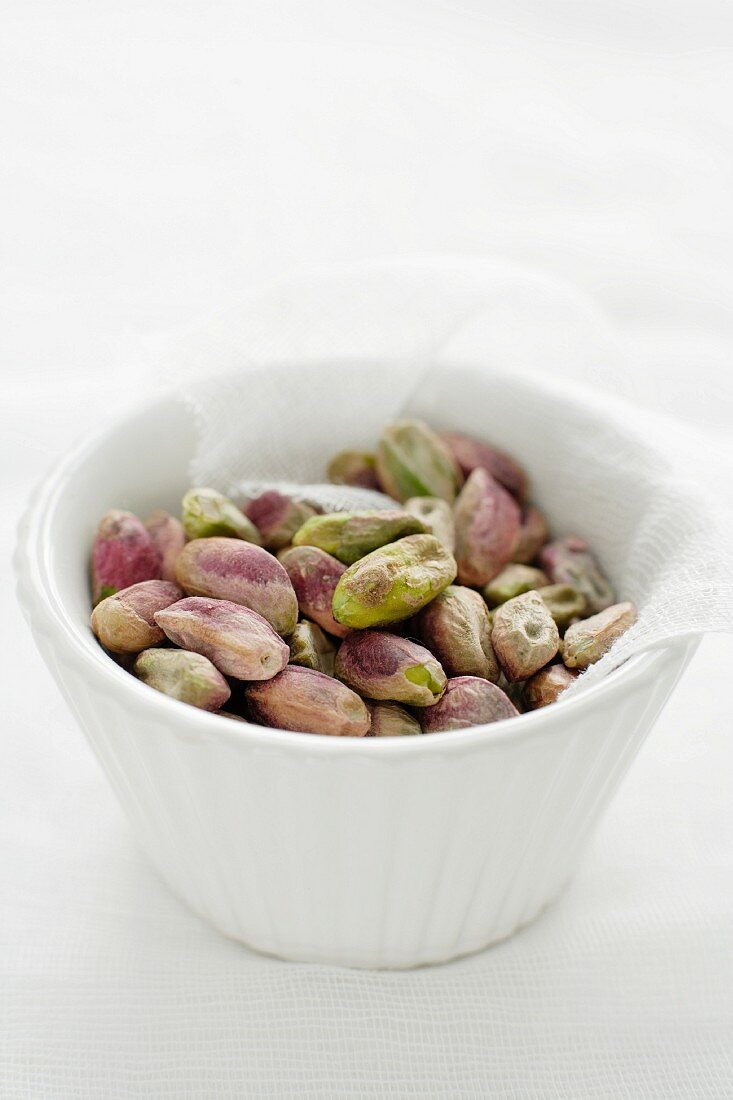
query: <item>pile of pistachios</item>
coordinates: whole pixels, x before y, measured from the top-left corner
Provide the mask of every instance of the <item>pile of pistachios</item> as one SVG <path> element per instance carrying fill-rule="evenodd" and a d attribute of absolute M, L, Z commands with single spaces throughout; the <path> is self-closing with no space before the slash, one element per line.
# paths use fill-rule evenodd
<path fill-rule="evenodd" d="M 211 488 L 192 488 L 183 498 L 181 519 L 159 510 L 143 522 L 129 511 L 109 510 L 99 523 L 92 550 L 92 629 L 107 652 L 149 687 L 199 708 L 275 728 L 323 734 L 378 737 L 439 732 L 490 723 L 553 703 L 581 671 L 600 659 L 637 618 L 633 603 L 615 603 L 612 588 L 583 539 L 573 536 L 551 540 L 543 513 L 527 502 L 527 475 L 512 457 L 492 446 L 458 432 L 438 434 L 421 421 L 405 420 L 386 427 L 374 453 L 341 452 L 329 463 L 328 476 L 332 483 L 379 490 L 393 499 L 394 509 L 323 514 L 317 506 L 270 490 L 238 504 Z"/>

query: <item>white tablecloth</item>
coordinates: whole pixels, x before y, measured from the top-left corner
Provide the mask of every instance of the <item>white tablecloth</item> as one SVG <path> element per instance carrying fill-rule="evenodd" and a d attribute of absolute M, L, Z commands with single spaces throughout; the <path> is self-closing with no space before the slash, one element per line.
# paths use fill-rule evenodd
<path fill-rule="evenodd" d="M 100 772 L 42 664 L 13 600 L 8 560 L 15 522 L 31 485 L 81 431 L 158 384 L 144 365 L 142 338 L 212 307 L 236 283 L 248 288 L 298 262 L 414 252 L 496 254 L 540 265 L 592 292 L 616 325 L 627 359 L 620 374 L 589 364 L 594 383 L 687 419 L 717 436 L 730 431 L 733 262 L 729 93 L 731 15 L 726 4 L 516 2 L 280 3 L 45 4 L 9 3 L 0 45 L 0 125 L 5 136 L 0 231 L 0 475 L 5 521 L 0 527 L 3 606 L 0 760 L 0 1096 L 16 1098 L 455 1096 L 523 1098 L 721 1098 L 733 1095 L 733 847 L 730 637 L 707 638 L 626 781 L 568 893 L 538 923 L 492 951 L 449 966 L 403 974 L 372 974 L 278 963 L 226 942 L 183 909 L 142 860 Z"/>

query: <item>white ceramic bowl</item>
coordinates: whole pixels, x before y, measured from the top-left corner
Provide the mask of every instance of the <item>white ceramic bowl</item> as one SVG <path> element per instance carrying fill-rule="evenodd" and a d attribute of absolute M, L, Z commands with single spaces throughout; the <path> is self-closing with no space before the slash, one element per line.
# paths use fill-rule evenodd
<path fill-rule="evenodd" d="M 639 656 L 587 693 L 543 710 L 489 726 L 417 738 L 347 739 L 269 730 L 204 713 L 148 689 L 104 655 L 90 632 L 87 563 L 95 521 L 110 506 L 129 508 L 143 515 L 157 507 L 178 508 L 195 442 L 192 416 L 179 400 L 172 398 L 154 402 L 75 451 L 37 490 L 21 527 L 16 557 L 20 597 L 42 654 L 101 762 L 143 848 L 176 893 L 225 934 L 263 951 L 292 959 L 368 967 L 405 967 L 441 961 L 480 949 L 528 923 L 555 898 L 573 872 L 586 841 L 691 655 L 693 644 Z"/>

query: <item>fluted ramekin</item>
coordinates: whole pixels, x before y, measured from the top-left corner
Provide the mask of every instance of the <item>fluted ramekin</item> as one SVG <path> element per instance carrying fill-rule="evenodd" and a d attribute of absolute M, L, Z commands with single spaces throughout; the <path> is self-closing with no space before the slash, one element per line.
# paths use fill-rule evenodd
<path fill-rule="evenodd" d="M 405 967 L 446 960 L 498 941 L 529 922 L 556 897 L 573 872 L 586 841 L 690 657 L 695 643 L 666 648 L 635 658 L 594 688 L 549 708 L 489 726 L 417 738 L 349 739 L 275 731 L 203 713 L 151 690 L 110 661 L 89 630 L 88 553 L 96 519 L 107 507 L 127 507 L 144 514 L 159 506 L 177 510 L 195 440 L 191 414 L 179 400 L 156 400 L 73 452 L 36 491 L 21 526 L 16 556 L 19 596 L 43 656 L 105 770 L 142 847 L 176 893 L 222 932 L 260 950 L 293 959 L 367 967 Z"/>

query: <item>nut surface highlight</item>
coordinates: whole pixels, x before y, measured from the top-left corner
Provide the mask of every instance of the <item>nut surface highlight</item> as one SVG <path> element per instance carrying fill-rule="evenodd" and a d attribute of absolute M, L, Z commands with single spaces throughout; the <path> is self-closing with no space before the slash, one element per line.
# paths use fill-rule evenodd
<path fill-rule="evenodd" d="M 223 676 L 208 659 L 200 654 L 177 649 L 148 649 L 138 656 L 133 667 L 134 674 L 143 682 L 152 688 L 178 700 L 203 709 L 213 711 L 219 710 L 230 697 L 230 688 Z"/>
<path fill-rule="evenodd" d="M 494 612 L 492 643 L 501 668 L 507 680 L 511 682 L 527 679 L 545 665 L 557 654 L 560 642 L 557 625 L 540 597 L 532 591 L 516 597 L 499 606 Z"/>
<path fill-rule="evenodd" d="M 519 507 L 511 495 L 484 468 L 478 467 L 470 474 L 457 500 L 454 513 L 458 575 L 460 583 L 470 585 L 483 585 L 490 581 L 510 559 L 516 540 L 520 522 Z"/>
<path fill-rule="evenodd" d="M 360 628 L 387 625 L 410 617 L 432 600 L 438 593 L 455 579 L 456 565 L 452 557 L 434 536 L 423 534 L 409 536 L 374 551 L 347 569 L 337 584 L 333 598 L 333 614 L 336 620 L 347 627 Z"/>
<path fill-rule="evenodd" d="M 249 685 L 245 693 L 249 712 L 252 718 L 261 724 L 294 731 L 346 736 L 363 736 L 369 731 L 370 719 L 366 705 L 360 697 L 344 684 L 317 671 L 295 665 L 289 665 L 271 680 Z"/>
<path fill-rule="evenodd" d="M 416 627 L 423 642 L 438 659 L 449 677 L 470 676 L 483 678 L 496 682 L 499 676 L 499 669 L 491 641 L 492 624 L 486 604 L 479 593 L 466 587 L 450 585 L 419 613 L 416 620 Z"/>
<path fill-rule="evenodd" d="M 452 730 L 490 723 L 517 715 L 518 711 L 506 694 L 494 684 L 484 679 L 467 676 L 460 676 L 449 680 L 443 697 L 437 704 L 421 712 L 421 723 L 424 734 Z"/>
<path fill-rule="evenodd" d="M 441 666 L 434 656 L 421 645 L 385 631 L 362 630 L 352 632 L 342 643 L 336 656 L 335 675 L 360 694 L 370 699 L 391 700 L 417 706 L 432 706 L 441 696 L 446 684 L 446 676 Z"/>

